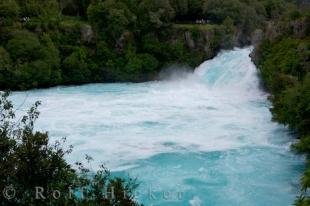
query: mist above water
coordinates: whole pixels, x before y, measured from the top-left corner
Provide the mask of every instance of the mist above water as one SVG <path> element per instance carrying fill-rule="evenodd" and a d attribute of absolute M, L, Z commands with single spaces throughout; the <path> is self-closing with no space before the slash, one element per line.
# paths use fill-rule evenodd
<path fill-rule="evenodd" d="M 302 159 L 291 153 L 289 149 L 292 139 L 286 128 L 271 121 L 270 104 L 267 100 L 267 94 L 260 89 L 258 72 L 249 57 L 251 47 L 223 52 L 213 59 L 202 64 L 193 72 L 185 68 L 176 67 L 161 74 L 162 81 L 135 84 L 131 83 L 113 84 L 92 84 L 81 86 L 63 87 L 14 93 L 12 98 L 17 105 L 25 100 L 24 109 L 37 100 L 42 100 L 41 115 L 37 125 L 37 129 L 49 131 L 53 141 L 66 136 L 69 144 L 74 146 L 74 152 L 67 159 L 72 162 L 83 159 L 86 153 L 95 159 L 93 166 L 103 163 L 117 173 L 123 175 L 128 173 L 141 181 L 140 192 L 146 191 L 151 185 L 159 197 L 162 191 L 171 190 L 171 191 L 182 190 L 185 194 L 182 200 L 171 199 L 167 201 L 160 198 L 151 201 L 145 194 L 137 198 L 146 204 L 166 205 L 291 205 L 297 193 L 298 178 L 302 170 Z"/>

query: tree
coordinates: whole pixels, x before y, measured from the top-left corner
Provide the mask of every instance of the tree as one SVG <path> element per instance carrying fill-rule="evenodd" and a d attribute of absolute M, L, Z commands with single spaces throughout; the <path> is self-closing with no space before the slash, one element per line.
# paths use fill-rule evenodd
<path fill-rule="evenodd" d="M 170 0 L 160 0 L 156 1 L 148 0 L 143 0 L 138 6 L 137 14 L 138 18 L 139 28 L 143 33 L 147 33 L 151 31 L 158 31 L 170 25 L 171 20 L 175 17 L 175 12 L 169 1 Z"/>
<path fill-rule="evenodd" d="M 68 83 L 80 83 L 89 81 L 90 76 L 90 72 L 88 68 L 87 59 L 87 52 L 85 48 L 79 48 L 70 55 L 64 59 L 63 64 L 63 77 L 65 82 Z"/>
<path fill-rule="evenodd" d="M 39 16 L 42 12 L 42 8 L 37 0 L 26 0 L 28 1 L 21 0 L 17 0 L 18 3 L 20 7 L 21 15 L 21 16 L 26 17 L 35 17 Z"/>
<path fill-rule="evenodd" d="M 77 16 L 87 17 L 87 9 L 88 7 L 91 2 L 91 0 L 59 0 L 60 9 L 62 13 L 62 14 L 66 15 Z"/>
<path fill-rule="evenodd" d="M 9 86 L 13 80 L 11 77 L 12 76 L 11 65 L 11 60 L 8 52 L 2 47 L 0 47 L 0 88 L 5 88 Z M 9 80 L 11 81 L 8 81 Z"/>
<path fill-rule="evenodd" d="M 43 34 L 40 39 L 33 33 L 26 31 L 19 31 L 14 33 L 12 37 L 9 41 L 6 47 L 9 53 L 12 60 L 11 63 L 11 76 L 15 83 L 11 84 L 14 88 L 25 89 L 33 87 L 42 86 L 49 86 L 57 84 L 61 81 L 60 61 L 59 54 L 58 50 L 50 38 L 48 34 Z"/>
<path fill-rule="evenodd" d="M 15 0 L 0 0 L 0 21 L 1 19 L 1 18 L 7 21 L 8 21 L 16 19 L 19 15 L 19 11 L 20 9 L 18 5 Z M 7 23 L 9 22 L 5 22 Z"/>
<path fill-rule="evenodd" d="M 43 57 L 42 60 L 48 65 L 49 75 L 47 77 L 49 80 L 45 82 L 45 84 L 50 85 L 55 85 L 61 82 L 60 57 L 60 56 L 59 52 L 54 43 L 48 34 L 43 34 L 41 38 L 41 42 L 42 46 L 44 46 L 41 51 Z"/>
<path fill-rule="evenodd" d="M 40 103 L 36 102 L 21 119 L 16 118 L 13 104 L 8 99 L 9 93 L 5 93 L 1 92 L 0 104 L 0 188 L 2 191 L 6 188 L 10 187 L 16 192 L 12 199 L 0 194 L 0 199 L 1 205 L 7 206 L 14 205 L 18 206 L 35 205 L 91 205 L 114 206 L 118 205 L 131 206 L 136 206 L 140 205 L 134 199 L 133 192 L 137 185 L 133 179 L 124 179 L 112 177 L 109 171 L 103 167 L 94 173 L 88 169 L 81 163 L 76 163 L 77 169 L 73 169 L 73 167 L 65 161 L 64 157 L 72 151 L 72 147 L 66 148 L 63 147 L 64 139 L 51 144 L 47 132 L 38 132 L 34 130 L 35 122 L 39 116 L 38 107 Z M 114 199 L 105 192 L 111 192 L 114 190 Z M 85 156 L 88 162 L 92 160 L 90 156 Z M 60 198 L 55 198 L 55 191 L 57 196 Z M 41 192 L 38 196 L 36 191 Z"/>
<path fill-rule="evenodd" d="M 202 16 L 204 0 L 188 0 L 189 14 L 187 14 L 191 17 L 194 17 L 195 19 L 197 18 L 201 18 Z"/>
<path fill-rule="evenodd" d="M 286 6 L 284 1 L 282 0 L 265 0 L 264 2 L 265 10 L 266 8 L 267 17 L 270 18 L 275 18 L 279 17 L 282 13 L 285 7 Z"/>
<path fill-rule="evenodd" d="M 12 60 L 15 61 L 23 62 L 30 61 L 34 59 L 38 59 L 41 55 L 40 51 L 41 47 L 40 42 L 37 36 L 33 33 L 26 31 L 18 31 L 13 33 L 12 39 L 10 39 L 6 47 L 11 56 Z"/>
<path fill-rule="evenodd" d="M 130 24 L 134 24 L 136 17 L 129 9 L 126 4 L 121 1 L 108 0 L 104 1 L 95 1 L 91 3 L 88 9 L 87 13 L 90 21 L 95 25 L 97 29 L 104 34 L 106 38 L 111 39 L 115 41 L 119 39 L 122 34 L 125 30 L 129 29 Z"/>
<path fill-rule="evenodd" d="M 206 15 L 208 19 L 216 23 L 221 23 L 227 17 L 231 17 L 229 18 L 233 19 L 235 24 L 240 23 L 241 19 L 241 13 L 244 8 L 243 7 L 239 0 L 207 0 L 204 5 L 204 14 Z"/>
<path fill-rule="evenodd" d="M 171 0 L 171 4 L 175 11 L 177 19 L 182 18 L 182 16 L 184 16 L 188 14 L 188 9 L 189 5 L 188 4 L 188 0 Z"/>

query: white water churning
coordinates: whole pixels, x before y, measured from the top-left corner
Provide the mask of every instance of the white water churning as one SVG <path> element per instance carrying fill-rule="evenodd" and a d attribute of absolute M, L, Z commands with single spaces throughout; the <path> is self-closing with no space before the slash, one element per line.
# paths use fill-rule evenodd
<path fill-rule="evenodd" d="M 25 104 L 21 107 L 26 108 L 37 100 L 42 101 L 40 118 L 37 123 L 37 129 L 49 131 L 52 141 L 67 136 L 68 143 L 74 146 L 74 152 L 67 158 L 71 162 L 83 159 L 86 153 L 95 159 L 93 166 L 103 163 L 117 174 L 122 175 L 129 173 L 141 182 L 138 199 L 146 205 L 192 205 L 233 206 L 268 205 L 283 206 L 292 204 L 298 192 L 298 181 L 303 169 L 303 159 L 291 153 L 289 147 L 293 139 L 284 127 L 271 121 L 270 104 L 267 100 L 267 94 L 260 89 L 257 70 L 249 58 L 250 48 L 222 52 L 212 60 L 205 62 L 193 72 L 179 77 L 178 73 L 173 74 L 167 80 L 147 83 L 93 84 L 81 86 L 61 87 L 23 92 L 15 92 L 12 97 L 17 106 L 26 99 Z M 163 198 L 163 192 L 170 192 L 172 197 Z M 184 195 L 179 199 L 175 197 L 180 191 Z M 149 196 L 150 187 L 155 199 Z"/>

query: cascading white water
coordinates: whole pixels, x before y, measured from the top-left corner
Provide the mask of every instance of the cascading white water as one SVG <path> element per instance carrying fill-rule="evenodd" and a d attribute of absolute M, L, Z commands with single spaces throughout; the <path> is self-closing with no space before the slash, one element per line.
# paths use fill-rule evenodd
<path fill-rule="evenodd" d="M 207 61 L 202 64 L 196 69 L 194 74 L 199 75 L 212 89 L 218 88 L 221 89 L 226 89 L 226 90 L 230 88 L 236 90 L 243 91 L 249 93 L 255 93 L 261 94 L 262 92 L 258 87 L 259 83 L 258 72 L 255 66 L 250 59 L 249 54 L 252 48 L 250 47 L 246 49 L 237 49 L 233 51 L 227 52 L 222 52 L 215 58 L 211 60 Z"/>
<path fill-rule="evenodd" d="M 63 136 L 67 137 L 68 143 L 74 145 L 74 152 L 67 158 L 71 162 L 83 159 L 85 153 L 94 157 L 96 165 L 103 163 L 117 174 L 122 175 L 128 174 L 138 178 L 141 183 L 138 199 L 147 205 L 154 203 L 154 205 L 237 205 L 290 205 L 297 194 L 298 179 L 303 167 L 302 159 L 288 151 L 292 138 L 284 127 L 272 122 L 269 110 L 270 104 L 267 100 L 267 94 L 259 88 L 259 78 L 255 67 L 249 58 L 250 48 L 222 52 L 215 58 L 204 63 L 193 72 L 179 77 L 178 73 L 163 81 L 134 84 L 93 84 L 81 86 L 62 87 L 26 92 L 15 92 L 12 98 L 17 105 L 26 100 L 22 107 L 26 108 L 36 100 L 41 100 L 43 104 L 40 109 L 41 115 L 36 128 L 49 131 L 53 141 Z M 171 198 L 163 198 L 163 192 L 171 192 Z M 176 199 L 177 192 L 183 192 L 182 198 Z M 149 194 L 150 187 L 153 197 Z"/>

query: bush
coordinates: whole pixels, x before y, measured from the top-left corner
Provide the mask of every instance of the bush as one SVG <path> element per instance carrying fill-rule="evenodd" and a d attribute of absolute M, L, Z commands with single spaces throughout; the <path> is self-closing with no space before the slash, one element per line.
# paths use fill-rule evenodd
<path fill-rule="evenodd" d="M 277 18 L 282 14 L 284 10 L 286 5 L 285 4 L 284 0 L 264 0 L 263 2 L 266 9 L 267 17 L 270 18 Z"/>
<path fill-rule="evenodd" d="M 12 37 L 9 41 L 6 47 L 9 52 L 12 59 L 10 63 L 10 75 L 13 81 L 6 85 L 4 85 L 4 88 L 11 87 L 21 89 L 26 89 L 35 87 L 39 87 L 51 86 L 57 84 L 61 81 L 60 61 L 59 54 L 58 50 L 50 38 L 48 34 L 43 34 L 40 39 L 33 33 L 26 31 L 19 31 L 14 33 Z"/>
<path fill-rule="evenodd" d="M 204 11 L 207 18 L 214 22 L 219 23 L 223 23 L 224 19 L 228 17 L 232 19 L 236 24 L 241 22 L 241 12 L 243 11 L 244 7 L 242 3 L 238 0 L 208 0 L 204 5 Z"/>
<path fill-rule="evenodd" d="M 90 80 L 90 76 L 91 74 L 88 68 L 87 59 L 87 50 L 83 48 L 79 48 L 70 55 L 64 59 L 63 64 L 63 78 L 66 84 L 67 83 L 80 83 L 87 82 Z"/>
<path fill-rule="evenodd" d="M 275 119 L 280 122 L 289 125 L 293 129 L 299 132 L 300 135 L 304 135 L 310 133 L 310 91 L 310 74 L 308 74 L 303 81 L 297 84 L 293 87 L 285 90 L 279 95 L 275 98 L 273 111 Z"/>
<path fill-rule="evenodd" d="M 0 88 L 5 88 L 9 86 L 11 81 L 7 81 L 9 80 L 12 80 L 10 76 L 11 76 L 11 60 L 8 52 L 2 47 L 0 47 Z"/>
<path fill-rule="evenodd" d="M 94 173 L 88 169 L 81 163 L 76 163 L 77 170 L 75 169 L 65 161 L 64 157 L 72 151 L 72 147 L 66 148 L 63 147 L 64 139 L 51 144 L 47 132 L 40 132 L 34 131 L 34 125 L 39 113 L 37 109 L 40 103 L 36 102 L 20 120 L 16 119 L 12 103 L 8 99 L 8 93 L 1 93 L 0 100 L 0 189 L 2 190 L 10 186 L 15 189 L 16 193 L 14 198 L 8 199 L 1 195 L 0 198 L 1 205 L 25 205 L 93 205 L 112 206 L 119 205 L 136 206 L 140 205 L 134 199 L 133 192 L 137 185 L 133 179 L 128 180 L 112 177 L 109 171 L 103 167 Z M 36 196 L 36 187 L 42 187 L 42 195 Z M 52 197 L 55 190 L 59 191 L 60 197 L 58 198 Z M 114 199 L 106 193 L 114 190 Z M 89 156 L 85 156 L 88 162 L 92 160 Z"/>
<path fill-rule="evenodd" d="M 304 52 L 298 49 L 304 42 L 298 39 L 287 38 L 283 38 L 282 40 L 274 42 L 271 44 L 266 41 L 262 44 L 262 49 L 264 52 L 261 59 L 260 67 L 263 76 L 266 81 L 268 87 L 273 91 L 278 92 L 284 89 L 288 86 L 294 85 L 296 81 L 301 79 L 306 73 L 306 67 L 303 66 L 303 58 Z"/>
<path fill-rule="evenodd" d="M 15 1 L 16 0 L 0 0 L 0 18 L 6 19 L 8 21 L 10 19 L 16 19 L 19 15 L 19 9 L 20 9 L 18 5 Z"/>
<path fill-rule="evenodd" d="M 289 126 L 292 130 L 296 132 L 300 140 L 292 146 L 295 152 L 306 154 L 307 160 L 306 169 L 301 179 L 301 194 L 294 203 L 298 206 L 306 206 L 310 205 L 310 199 L 308 189 L 310 186 L 310 111 L 310 84 L 309 63 L 310 51 L 309 39 L 294 32 L 288 32 L 287 28 L 293 25 L 293 27 L 300 23 L 303 25 L 302 21 L 296 21 L 292 23 L 291 19 L 302 18 L 299 13 L 283 14 L 276 23 L 273 31 L 277 32 L 277 38 L 273 38 L 268 35 L 263 40 L 256 48 L 255 59 L 259 66 L 262 76 L 265 81 L 267 88 L 269 88 L 272 94 L 271 98 L 273 105 L 271 110 L 273 114 L 273 119 L 279 122 Z M 273 18 L 281 13 L 283 8 L 281 8 L 282 1 L 271 0 L 264 3 L 268 3 L 267 11 L 269 18 Z M 271 12 L 270 8 L 278 8 Z"/>
<path fill-rule="evenodd" d="M 34 34 L 30 32 L 26 31 L 16 31 L 18 32 L 14 32 L 12 39 L 10 39 L 6 47 L 11 56 L 12 60 L 14 61 L 25 62 L 40 58 L 41 53 L 40 52 L 41 47 L 40 42 L 37 36 Z"/>

